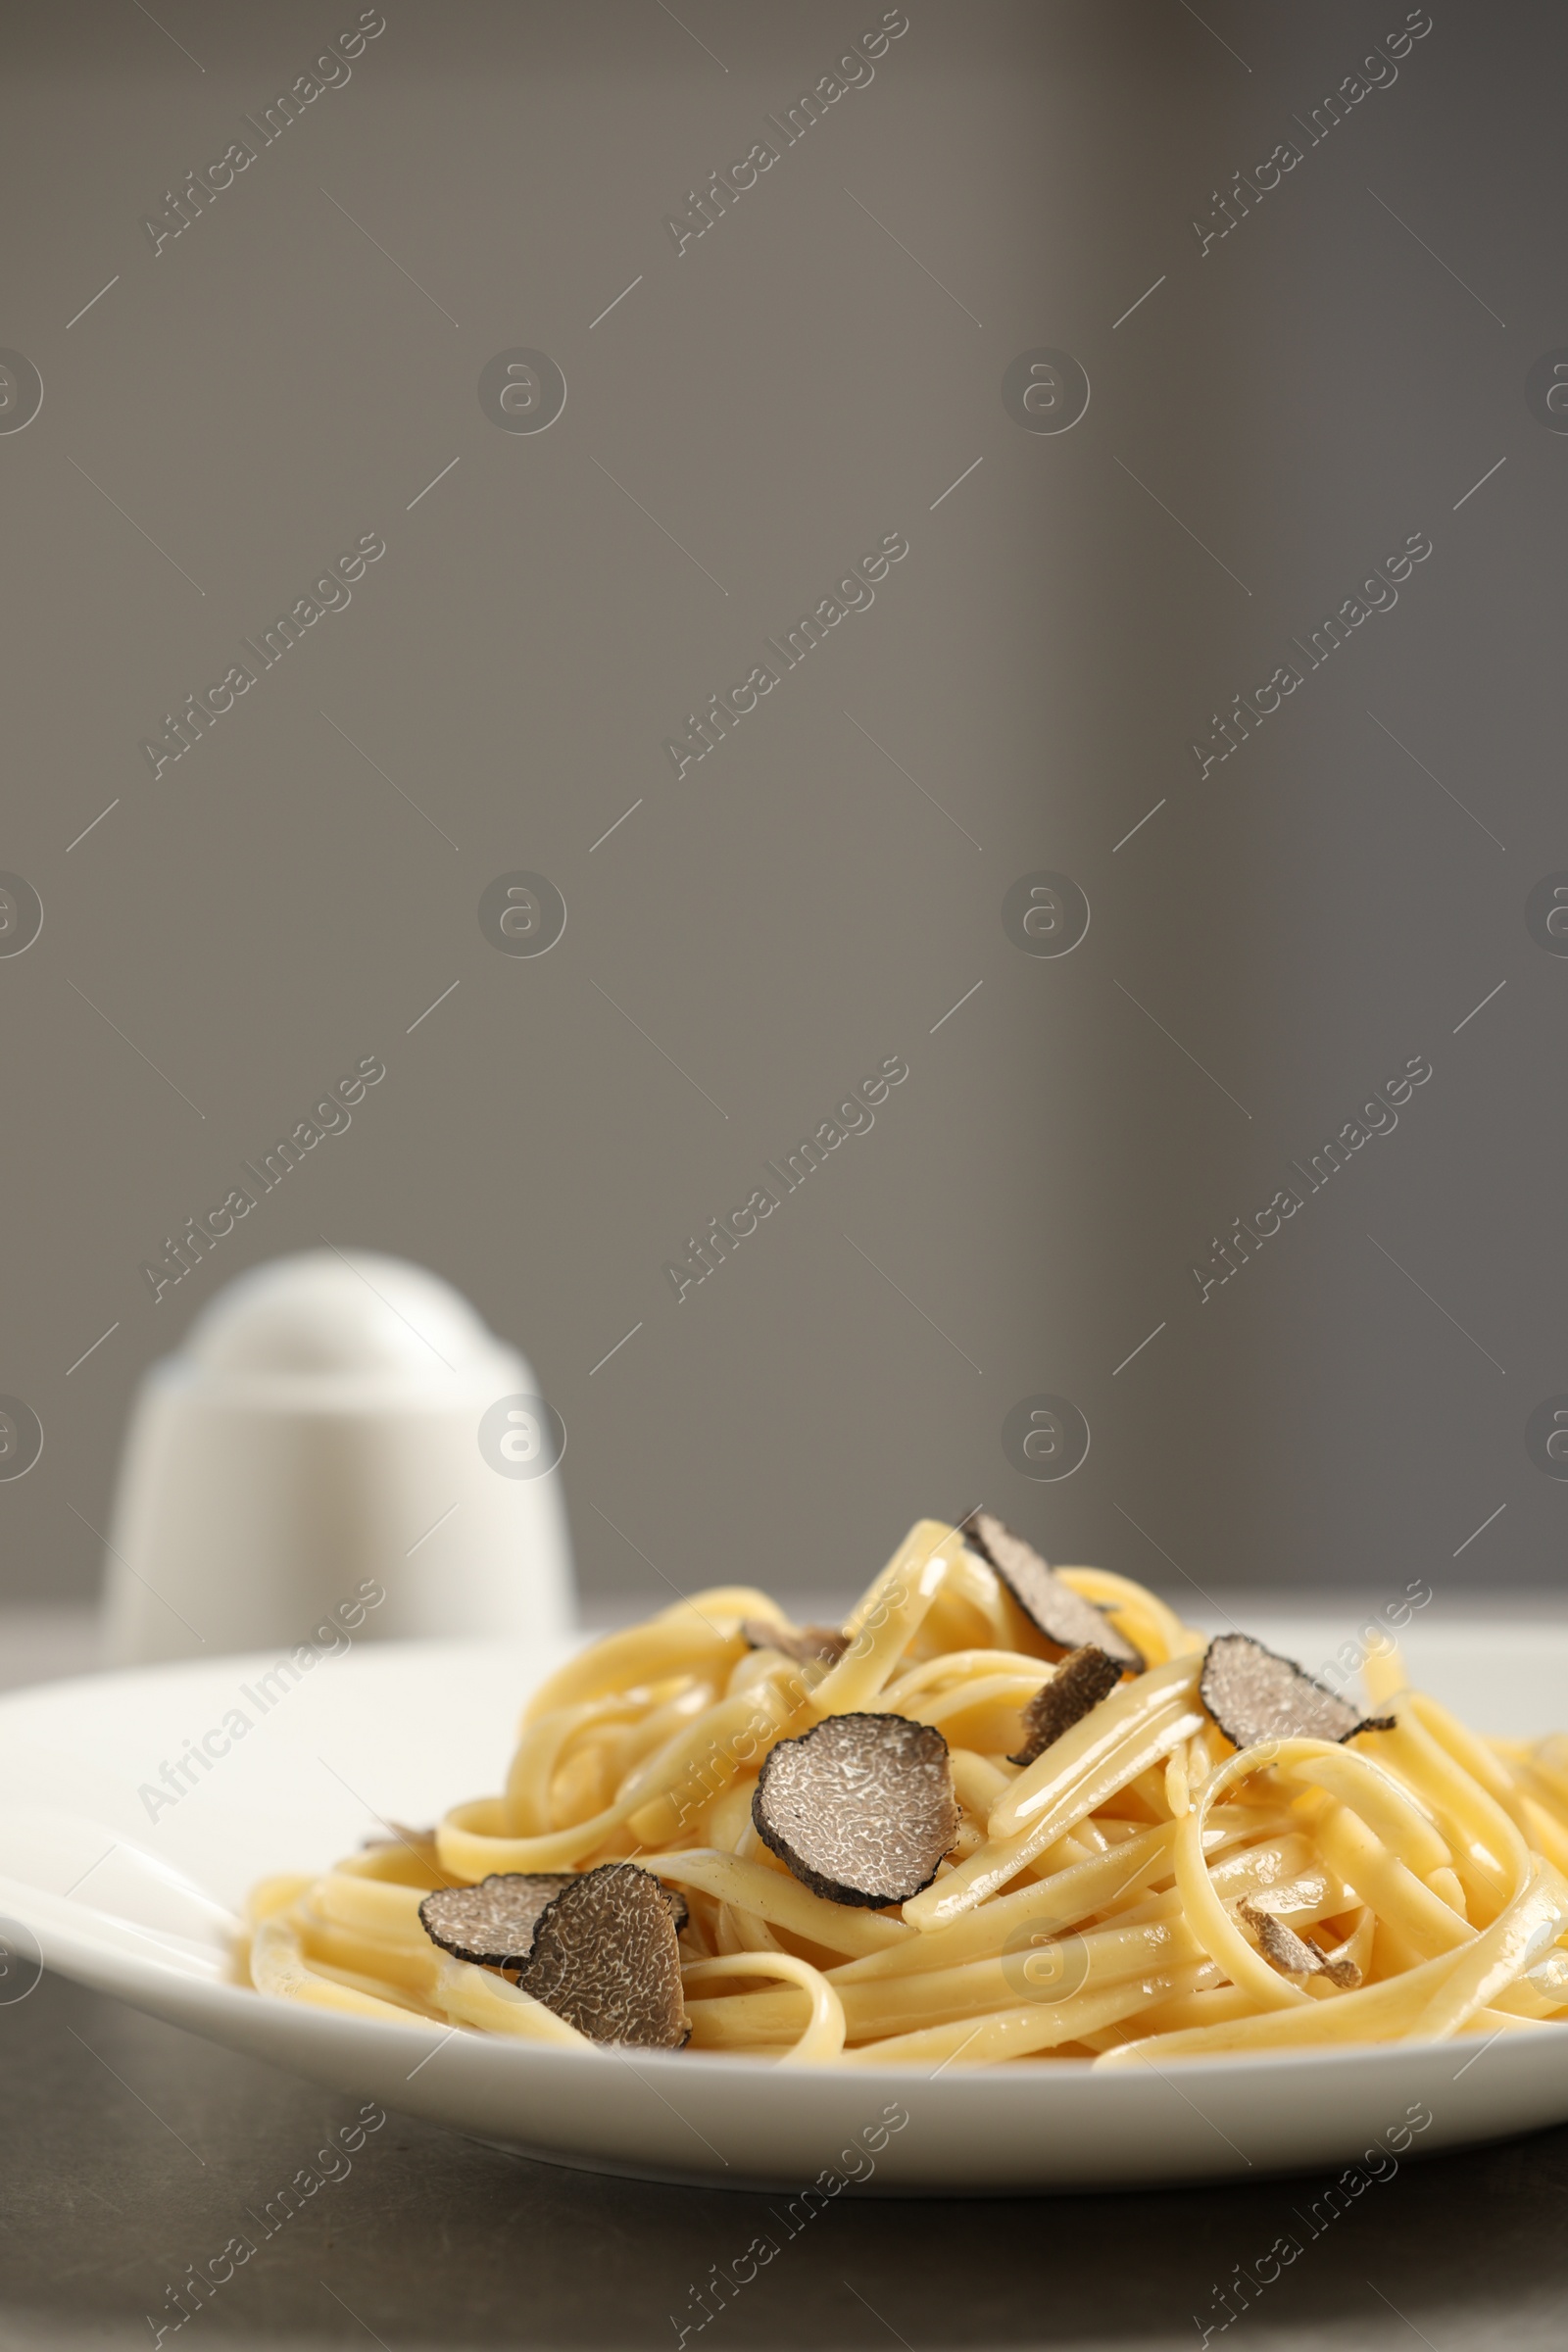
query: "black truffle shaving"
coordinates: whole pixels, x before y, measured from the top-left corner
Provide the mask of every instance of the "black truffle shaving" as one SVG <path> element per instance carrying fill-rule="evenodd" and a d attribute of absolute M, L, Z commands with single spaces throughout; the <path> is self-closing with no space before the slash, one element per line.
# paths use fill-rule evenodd
<path fill-rule="evenodd" d="M 1261 1953 L 1279 1972 L 1291 1976 L 1322 1973 L 1341 1989 L 1354 1989 L 1362 1984 L 1362 1972 L 1354 1961 L 1347 1957 L 1327 1954 L 1247 1897 L 1238 1906 L 1239 1914 L 1253 1928 Z"/>
<path fill-rule="evenodd" d="M 938 1730 L 894 1714 L 858 1712 L 829 1717 L 802 1736 L 775 1743 L 763 1766 L 753 1800 L 753 1820 L 761 1838 L 804 1886 L 828 1900 L 851 1906 L 874 1907 L 905 1902 L 929 1885 L 959 1832 L 960 1810 L 952 1783 L 947 1741 Z"/>
<path fill-rule="evenodd" d="M 849 1636 L 839 1629 L 815 1625 L 795 1629 L 778 1622 L 755 1618 L 744 1618 L 740 1624 L 740 1632 L 752 1649 L 772 1648 L 802 1665 L 819 1662 L 829 1665 L 836 1664 L 849 1646 Z"/>
<path fill-rule="evenodd" d="M 1008 1760 L 1017 1765 L 1026 1767 L 1111 1692 L 1121 1680 L 1122 1668 L 1115 1659 L 1094 1644 L 1086 1644 L 1070 1652 L 1060 1664 L 1054 1679 L 1043 1687 L 1021 1711 L 1026 1736 L 1021 1749 Z"/>
<path fill-rule="evenodd" d="M 528 1962 L 517 1974 L 518 1986 L 596 2042 L 669 2048 L 684 2046 L 692 2030 L 684 2005 L 675 1922 L 669 1897 L 652 1875 L 628 1863 L 604 1864 L 574 1880 L 541 1914 Z"/>
<path fill-rule="evenodd" d="M 1342 1743 L 1361 1732 L 1393 1729 L 1396 1720 L 1393 1716 L 1361 1717 L 1349 1704 L 1295 1664 L 1245 1634 L 1217 1636 L 1209 1644 L 1198 1687 L 1202 1703 L 1216 1724 L 1239 1750 L 1286 1738 L 1314 1738 Z"/>
<path fill-rule="evenodd" d="M 652 1874 L 627 1863 L 611 1863 L 582 1874 L 493 1874 L 472 1887 L 439 1889 L 419 1903 L 420 1921 L 433 1941 L 457 1957 L 503 1971 L 525 1991 L 593 2040 L 658 2047 L 681 2047 L 691 2033 L 682 1998 L 677 1932 L 688 1916 L 684 1897 L 662 1886 Z"/>
<path fill-rule="evenodd" d="M 994 1514 L 982 1508 L 972 1512 L 960 1525 L 969 1546 L 993 1568 L 1012 1597 L 1054 1655 L 1061 1655 L 1085 1645 L 1095 1645 L 1128 1671 L 1142 1672 L 1146 1662 L 1134 1645 L 1113 1626 L 1103 1611 L 1083 1597 L 1054 1572 L 1040 1554 Z"/>
<path fill-rule="evenodd" d="M 433 1941 L 458 1958 L 491 1968 L 514 1970 L 526 1964 L 539 1921 L 546 1908 L 571 1884 L 575 1874 L 492 1874 L 473 1886 L 442 1888 L 424 1897 L 417 1908 L 421 1924 Z"/>

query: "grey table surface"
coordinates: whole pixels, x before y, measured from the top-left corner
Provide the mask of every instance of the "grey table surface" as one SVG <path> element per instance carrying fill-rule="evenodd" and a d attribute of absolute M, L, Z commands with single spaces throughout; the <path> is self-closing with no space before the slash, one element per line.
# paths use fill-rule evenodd
<path fill-rule="evenodd" d="M 1311 2239 L 1299 2218 L 1326 2184 L 1316 2179 L 1060 2199 L 884 2200 L 848 2194 L 782 2246 L 780 2256 L 705 2327 L 696 2293 L 770 2224 L 768 2196 L 631 2182 L 527 2161 L 394 2114 L 351 2156 L 320 2154 L 358 2106 L 48 1976 L 26 1998 L 0 2007 L 0 2347 L 120 2347 L 203 2336 L 234 2345 L 539 2346 L 1181 2346 L 1238 2338 L 1287 2352 L 1426 2344 L 1439 2352 L 1496 2340 L 1526 2352 L 1568 2341 L 1568 2129 L 1402 2167 Z M 71 1669 L 91 1659 L 84 1619 L 0 1620 L 4 1680 Z M 1304 2242 L 1303 2254 L 1226 2328 L 1214 2294 L 1287 2231 Z M 167 2292 L 239 2231 L 256 2251 L 183 2327 Z M 292 2218 L 263 2234 L 267 2204 L 305 2167 L 323 2183 Z"/>

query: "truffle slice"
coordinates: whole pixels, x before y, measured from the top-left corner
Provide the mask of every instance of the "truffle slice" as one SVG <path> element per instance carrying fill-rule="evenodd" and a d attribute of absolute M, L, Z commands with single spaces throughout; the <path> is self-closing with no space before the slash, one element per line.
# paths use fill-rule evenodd
<path fill-rule="evenodd" d="M 474 1886 L 441 1888 L 423 1898 L 418 1907 L 419 1920 L 434 1942 L 458 1958 L 491 1968 L 515 1970 L 525 1963 L 531 1951 L 538 1923 L 545 1909 L 572 1883 L 573 1874 L 491 1874 Z"/>
<path fill-rule="evenodd" d="M 454 1956 L 483 1966 L 514 1972 L 526 1967 L 533 1953 L 537 1930 L 544 1913 L 565 1890 L 579 1883 L 579 1873 L 524 1874 L 491 1874 L 476 1886 L 442 1888 L 426 1896 L 417 1907 L 420 1921 L 431 1939 Z M 687 1925 L 688 1905 L 682 1892 L 664 1886 L 649 1873 L 641 1872 L 663 1899 L 677 1933 Z"/>
<path fill-rule="evenodd" d="M 1254 1930 L 1262 1955 L 1281 1973 L 1294 1976 L 1322 1973 L 1343 1989 L 1355 1989 L 1362 1982 L 1361 1971 L 1352 1959 L 1329 1956 L 1248 1897 L 1237 1906 L 1241 1916 Z"/>
<path fill-rule="evenodd" d="M 1084 1645 L 1095 1645 L 1126 1670 L 1141 1672 L 1146 1662 L 1139 1651 L 1115 1629 L 1102 1610 L 1091 1603 L 1056 1575 L 1035 1548 L 1005 1526 L 996 1515 L 980 1507 L 961 1523 L 961 1531 L 971 1547 L 994 1569 L 1019 1607 L 1053 1650 L 1061 1655 Z"/>
<path fill-rule="evenodd" d="M 837 1663 L 849 1645 L 849 1636 L 837 1629 L 815 1625 L 793 1630 L 783 1624 L 757 1618 L 744 1618 L 740 1625 L 741 1634 L 752 1649 L 771 1648 L 779 1651 L 801 1665 L 819 1662 L 830 1665 Z"/>
<path fill-rule="evenodd" d="M 947 1741 L 938 1730 L 892 1713 L 857 1712 L 828 1717 L 803 1736 L 777 1742 L 764 1762 L 753 1799 L 753 1819 L 760 1836 L 798 1880 L 823 1898 L 850 1906 L 874 1907 L 906 1901 L 929 1884 L 959 1831 L 961 1814 L 952 1782 Z"/>
<path fill-rule="evenodd" d="M 690 2037 L 691 2026 L 684 2006 L 674 1909 L 664 1889 L 650 1873 L 622 1861 L 602 1865 L 572 1880 L 540 1913 L 527 1962 L 516 1974 L 517 1985 L 595 2042 L 663 2048 L 681 2048 Z"/>
<path fill-rule="evenodd" d="M 1216 1724 L 1239 1750 L 1266 1741 L 1298 1737 L 1343 1742 L 1362 1731 L 1394 1728 L 1393 1716 L 1361 1718 L 1349 1704 L 1293 1663 L 1247 1635 L 1219 1635 L 1209 1642 L 1198 1688 L 1201 1701 Z"/>
<path fill-rule="evenodd" d="M 1122 1666 L 1102 1649 L 1089 1642 L 1071 1651 L 1060 1664 L 1054 1679 L 1043 1687 L 1021 1711 L 1026 1738 L 1020 1750 L 1008 1759 L 1017 1765 L 1026 1767 L 1111 1691 L 1121 1680 Z"/>

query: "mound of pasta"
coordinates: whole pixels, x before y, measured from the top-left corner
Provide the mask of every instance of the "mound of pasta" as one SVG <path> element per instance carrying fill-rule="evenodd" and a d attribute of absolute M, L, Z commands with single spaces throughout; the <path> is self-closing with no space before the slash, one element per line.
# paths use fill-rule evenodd
<path fill-rule="evenodd" d="M 1370 1715 L 1241 1633 L 1206 1638 L 1137 1583 L 1096 1568 L 1054 1568 L 989 1512 L 960 1526 L 918 1522 L 841 1627 L 794 1627 L 764 1592 L 735 1586 L 706 1591 L 580 1651 L 527 1704 L 503 1793 L 459 1805 L 432 1831 L 390 1831 L 319 1878 L 273 1878 L 254 1889 L 244 1969 L 261 1995 L 579 2048 L 684 2047 L 800 2063 L 970 2065 L 1067 2058 L 1115 2065 L 1200 2055 L 1536 2030 L 1568 2012 L 1568 1739 L 1484 1740 L 1406 1683 L 1393 1643 L 1365 1663 Z"/>

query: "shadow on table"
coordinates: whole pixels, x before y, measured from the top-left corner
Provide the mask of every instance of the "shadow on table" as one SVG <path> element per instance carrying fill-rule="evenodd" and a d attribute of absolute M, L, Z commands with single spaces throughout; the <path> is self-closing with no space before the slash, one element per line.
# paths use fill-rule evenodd
<path fill-rule="evenodd" d="M 536 2164 L 394 2115 L 368 2136 L 357 2132 L 358 2105 L 46 1978 L 30 1998 L 0 2010 L 5 2128 L 0 2136 L 0 2344 L 226 2343 L 610 2346 L 1185 2345 L 1247 2336 L 1270 2346 L 1429 2344 L 1446 2352 L 1494 2336 L 1519 2352 L 1562 2344 L 1568 2329 L 1568 2130 L 1405 2167 L 1341 2210 L 1318 2178 L 1159 2193 L 973 2200 L 843 2198 L 810 2216 L 781 2196 L 647 2184 Z M 231 2266 L 233 2277 L 199 2296 L 191 2278 Z"/>

